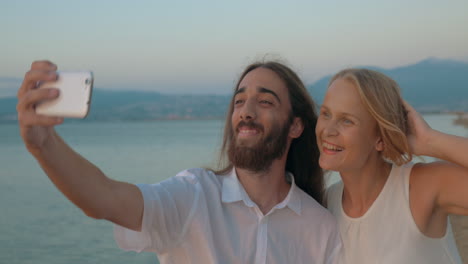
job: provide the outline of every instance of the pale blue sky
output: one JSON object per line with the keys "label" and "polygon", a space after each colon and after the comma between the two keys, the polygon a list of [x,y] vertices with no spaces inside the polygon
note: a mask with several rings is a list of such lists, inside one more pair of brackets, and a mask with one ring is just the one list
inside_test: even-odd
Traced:
{"label": "pale blue sky", "polygon": [[179,93],[229,93],[234,81],[244,67],[255,59],[270,54],[281,57],[293,67],[308,84],[343,67],[369,65],[390,68],[414,63],[429,57],[447,58],[468,61],[468,1],[464,0],[364,1],[254,1],[176,1],[102,1],[0,0],[0,76],[4,81],[0,85],[0,90],[11,89],[11,84],[24,75],[33,60],[49,58],[63,70],[90,69],[95,72],[95,87],[110,89],[140,89]]}

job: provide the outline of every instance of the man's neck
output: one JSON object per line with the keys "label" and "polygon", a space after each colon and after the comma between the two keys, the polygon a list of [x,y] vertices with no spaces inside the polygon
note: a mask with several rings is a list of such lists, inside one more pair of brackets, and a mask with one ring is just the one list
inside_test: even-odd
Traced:
{"label": "man's neck", "polygon": [[285,199],[290,189],[290,184],[286,181],[285,172],[285,160],[275,160],[269,168],[269,169],[263,172],[255,173],[244,169],[236,168],[236,172],[239,180],[252,201],[255,202],[264,215],[268,213],[273,207]]}

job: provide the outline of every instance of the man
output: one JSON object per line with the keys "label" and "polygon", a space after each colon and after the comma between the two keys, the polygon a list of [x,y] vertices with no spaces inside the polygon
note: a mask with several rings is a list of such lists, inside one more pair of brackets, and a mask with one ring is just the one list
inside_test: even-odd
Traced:
{"label": "man", "polygon": [[316,201],[298,187],[299,186],[321,202],[323,187],[323,177],[317,163],[318,155],[314,131],[316,117],[313,104],[302,82],[293,71],[280,63],[272,62],[252,64],[245,70],[235,88],[226,123],[223,150],[226,157],[226,167],[218,172],[202,169],[190,169],[160,183],[152,185],[135,185],[110,179],[95,166],[75,152],[63,141],[53,127],[63,122],[63,118],[40,116],[33,109],[38,102],[57,97],[57,90],[35,89],[38,82],[55,80],[57,67],[48,61],[33,62],[18,93],[18,115],[21,135],[27,148],[60,191],[89,216],[98,219],[105,219],[115,223],[115,238],[120,247],[127,250],[156,252],[161,263],[337,263],[341,245],[335,221],[329,213]]}

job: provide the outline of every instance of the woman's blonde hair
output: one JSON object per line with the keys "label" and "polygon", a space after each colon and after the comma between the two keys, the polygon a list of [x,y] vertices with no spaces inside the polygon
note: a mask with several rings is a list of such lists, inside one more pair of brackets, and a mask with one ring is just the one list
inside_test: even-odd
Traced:
{"label": "woman's blonde hair", "polygon": [[366,69],[358,69],[353,68],[343,70],[334,75],[330,81],[329,86],[334,80],[341,79],[349,81],[355,85],[360,95],[362,101],[365,107],[377,122],[380,135],[384,144],[383,157],[399,165],[409,162],[412,158],[412,156],[407,138],[408,127],[407,118],[407,112],[404,106],[399,87],[397,83],[389,77],[379,72]]}

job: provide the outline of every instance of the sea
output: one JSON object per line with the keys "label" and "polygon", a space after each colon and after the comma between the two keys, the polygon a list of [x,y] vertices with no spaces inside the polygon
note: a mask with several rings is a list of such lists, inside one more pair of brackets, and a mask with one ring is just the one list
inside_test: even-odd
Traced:
{"label": "sea", "polygon": [[[144,253],[127,252],[119,249],[113,238],[113,225],[105,220],[97,220],[87,217],[57,190],[22,144],[17,124],[0,124],[0,263],[14,264],[18,263],[77,264],[90,263],[111,264],[136,263],[159,263],[154,253]],[[187,168],[216,166],[222,138],[223,120],[184,120],[179,121],[125,122],[100,123],[96,122],[67,122],[57,127],[57,131],[77,152],[96,165],[108,176],[115,179],[132,183],[155,183],[170,177]],[[468,130],[461,126],[453,125],[456,115],[444,114],[423,115],[425,119],[434,129],[461,136],[468,136]],[[329,183],[337,180],[338,176],[332,174],[329,178]]]}

